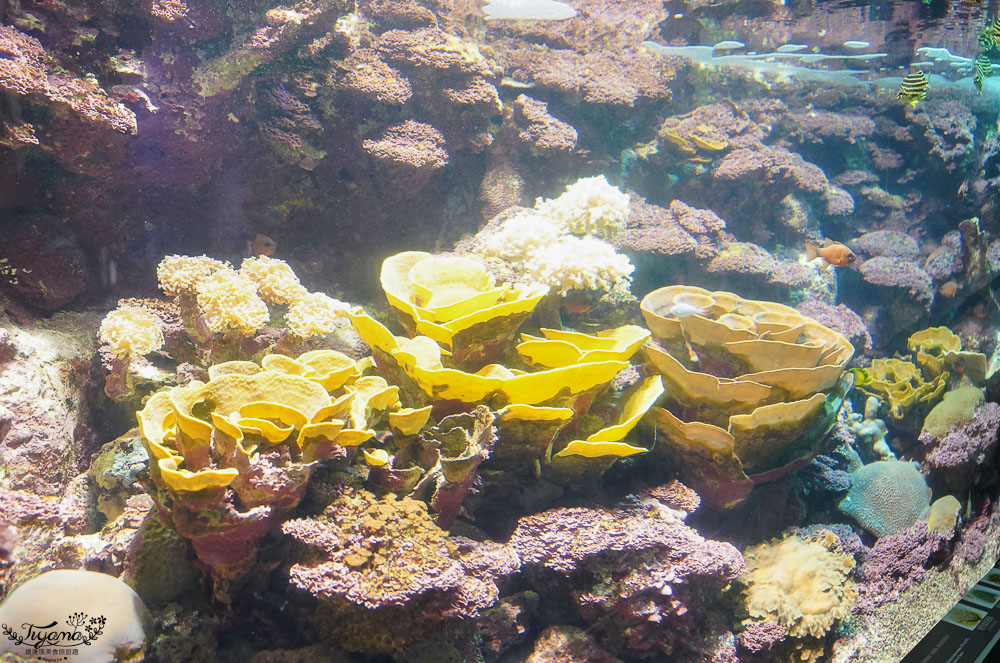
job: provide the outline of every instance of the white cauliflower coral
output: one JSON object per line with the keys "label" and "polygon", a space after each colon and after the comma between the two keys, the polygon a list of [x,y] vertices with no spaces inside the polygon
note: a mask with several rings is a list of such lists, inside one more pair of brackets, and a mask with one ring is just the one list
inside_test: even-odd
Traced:
{"label": "white cauliflower coral", "polygon": [[553,200],[539,199],[534,210],[526,210],[505,220],[498,229],[482,238],[479,250],[482,256],[504,262],[526,279],[554,287],[563,293],[575,289],[627,294],[634,268],[625,255],[617,253],[604,239],[611,237],[624,228],[629,208],[628,196],[608,183],[603,176],[582,179],[568,187],[565,193]]}
{"label": "white cauliflower coral", "polygon": [[232,269],[224,269],[200,280],[197,285],[197,301],[206,323],[212,332],[217,333],[232,330],[246,336],[253,334],[269,321],[270,315],[266,304],[258,295],[254,281]]}
{"label": "white cauliflower coral", "polygon": [[505,221],[498,232],[489,236],[483,243],[483,254],[488,257],[495,258],[511,263],[526,263],[541,249],[557,241],[562,234],[560,227],[553,221],[534,212],[527,211]]}
{"label": "white cauliflower coral", "polygon": [[189,256],[171,255],[163,258],[157,268],[157,275],[160,287],[167,296],[191,295],[195,294],[198,283],[204,278],[220,270],[232,269],[230,264],[204,256]]}
{"label": "white cauliflower coral", "polygon": [[315,336],[323,336],[334,332],[342,324],[346,322],[346,312],[350,308],[348,304],[330,297],[322,293],[310,293],[300,299],[290,307],[286,316],[286,322],[289,329],[296,335],[302,338],[309,338]]}
{"label": "white cauliflower coral", "polygon": [[292,269],[285,261],[262,255],[257,257],[244,259],[239,272],[251,279],[257,287],[258,294],[268,305],[291,305],[306,296],[309,292],[302,285]]}
{"label": "white cauliflower coral", "polygon": [[535,209],[543,215],[555,220],[567,231],[578,236],[591,235],[610,240],[625,227],[629,212],[629,196],[610,184],[602,174],[596,177],[582,178],[568,187],[564,193],[554,199],[537,199]]}
{"label": "white cauliflower coral", "polygon": [[609,292],[627,290],[634,267],[626,256],[617,253],[612,245],[593,237],[563,236],[556,241],[533,253],[530,260],[524,264],[526,275],[532,280],[552,286],[563,293],[573,289],[605,291]]}
{"label": "white cauliflower coral", "polygon": [[165,342],[162,331],[155,317],[141,308],[125,307],[112,310],[102,321],[99,332],[100,342],[108,344],[111,352],[119,357],[143,356],[161,348]]}

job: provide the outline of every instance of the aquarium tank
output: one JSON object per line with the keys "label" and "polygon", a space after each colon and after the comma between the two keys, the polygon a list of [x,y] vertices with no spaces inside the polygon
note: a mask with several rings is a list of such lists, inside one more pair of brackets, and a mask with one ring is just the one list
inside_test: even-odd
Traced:
{"label": "aquarium tank", "polygon": [[997,457],[1000,405],[1000,2],[995,0],[374,0],[7,0],[0,15],[0,661],[192,663],[775,663],[900,661],[942,620],[971,633],[1000,625],[987,612],[1000,601],[1000,474]]}

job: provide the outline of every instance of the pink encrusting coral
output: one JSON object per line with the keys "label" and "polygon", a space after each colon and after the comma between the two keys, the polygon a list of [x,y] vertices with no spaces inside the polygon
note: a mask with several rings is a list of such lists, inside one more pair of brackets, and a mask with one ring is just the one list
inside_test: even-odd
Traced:
{"label": "pink encrusting coral", "polygon": [[586,103],[630,107],[644,101],[671,98],[669,83],[675,75],[673,66],[668,62],[644,50],[598,51],[583,53],[567,49],[552,49],[539,45],[514,47],[501,56],[505,70],[512,78],[544,88],[576,96]]}
{"label": "pink encrusting coral", "polygon": [[548,105],[521,93],[512,103],[512,118],[519,140],[542,152],[561,151],[571,151],[576,145],[578,133],[571,125],[551,115],[548,111]]}
{"label": "pink encrusting coral", "polygon": [[[683,522],[686,513],[674,509],[655,498],[655,490],[631,505],[612,509],[560,508],[521,518],[508,545],[516,549],[524,567],[553,571],[572,587],[582,616],[603,634],[601,640],[640,655],[658,655],[691,650],[687,648],[714,631],[703,619],[720,590],[746,570],[742,555],[731,544],[705,539]],[[683,494],[668,487],[664,494],[673,502]]]}
{"label": "pink encrusting coral", "polygon": [[859,268],[864,280],[872,285],[898,289],[903,294],[913,301],[929,308],[934,298],[933,282],[929,275],[915,263],[897,257],[878,256],[862,263]]}
{"label": "pink encrusting coral", "polygon": [[512,547],[449,536],[432,522],[424,503],[406,497],[397,499],[392,493],[380,498],[364,490],[343,487],[323,514],[314,518],[292,520],[282,524],[282,531],[296,541],[289,576],[293,586],[321,600],[316,623],[350,649],[395,653],[429,638],[432,633],[451,624],[469,623],[497,602],[499,597],[498,580],[517,571],[521,563]]}
{"label": "pink encrusting coral", "polygon": [[16,140],[18,144],[33,143],[48,151],[69,171],[92,175],[108,175],[115,166],[120,166],[120,150],[137,131],[137,120],[134,112],[111,97],[96,81],[73,77],[47,53],[39,41],[11,26],[0,26],[0,90],[30,105],[48,106],[52,116],[37,127],[29,123],[3,125],[0,138]]}
{"label": "pink encrusting coral", "polygon": [[924,466],[928,472],[942,475],[951,489],[961,491],[980,482],[988,472],[983,471],[993,467],[996,454],[997,437],[1000,430],[1000,405],[988,402],[977,406],[971,419],[955,426],[940,438],[927,430],[921,432],[919,440],[926,453]]}
{"label": "pink encrusting coral", "polygon": [[629,217],[625,229],[612,239],[613,245],[636,252],[656,255],[677,256],[688,255],[698,259],[706,259],[717,255],[722,246],[730,241],[731,237],[726,231],[726,222],[711,210],[695,208],[677,199],[672,200],[667,209],[650,203],[633,194],[631,201]]}
{"label": "pink encrusting coral", "polygon": [[61,104],[83,122],[98,124],[118,132],[132,134],[136,132],[136,115],[123,105],[112,100],[98,85],[58,73],[57,65],[45,51],[38,40],[19,31],[15,27],[0,26],[0,52],[3,56],[0,60],[0,89],[18,96],[38,95],[53,103]]}
{"label": "pink encrusting coral", "polygon": [[351,56],[336,64],[330,75],[330,82],[338,88],[357,95],[361,98],[373,100],[387,105],[398,106],[408,101],[413,95],[412,86],[407,78],[380,58],[375,50],[367,48],[355,51]]}
{"label": "pink encrusting coral", "polygon": [[871,335],[863,318],[850,308],[843,304],[833,306],[818,300],[809,300],[797,307],[799,312],[819,322],[823,325],[843,335],[854,346],[857,355],[873,345]]}
{"label": "pink encrusting coral", "polygon": [[898,601],[904,591],[918,582],[925,576],[927,568],[944,560],[948,553],[948,537],[943,534],[929,531],[927,522],[918,522],[911,527],[891,535],[881,537],[871,549],[855,575],[858,585],[858,597],[854,611],[861,614],[872,614],[881,606],[887,603]]}
{"label": "pink encrusting coral", "polygon": [[441,168],[448,163],[448,154],[444,148],[444,137],[430,125],[409,120],[402,124],[391,127],[378,138],[365,140],[362,148],[378,161],[406,167],[416,170],[420,169],[431,171]]}

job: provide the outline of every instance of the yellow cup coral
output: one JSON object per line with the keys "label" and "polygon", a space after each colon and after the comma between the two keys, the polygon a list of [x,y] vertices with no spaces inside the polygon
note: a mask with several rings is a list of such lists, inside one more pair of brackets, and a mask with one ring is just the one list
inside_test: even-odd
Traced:
{"label": "yellow cup coral", "polygon": [[396,311],[400,322],[410,335],[425,335],[452,353],[452,360],[459,366],[481,366],[500,353],[519,327],[528,317],[548,290],[547,286],[517,284],[498,287],[483,265],[467,258],[441,258],[423,252],[410,251],[391,256],[382,263],[381,283],[389,303]]}
{"label": "yellow cup coral", "polygon": [[917,364],[931,376],[937,376],[947,371],[952,373],[959,372],[967,376],[973,384],[980,385],[986,380],[987,360],[985,354],[963,350],[961,338],[946,327],[932,327],[914,333],[907,340],[908,349],[914,354]]}

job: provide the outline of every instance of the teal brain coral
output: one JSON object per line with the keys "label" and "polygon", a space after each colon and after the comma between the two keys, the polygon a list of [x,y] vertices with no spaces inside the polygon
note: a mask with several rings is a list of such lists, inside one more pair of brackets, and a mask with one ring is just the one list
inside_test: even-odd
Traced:
{"label": "teal brain coral", "polygon": [[879,537],[893,534],[913,525],[917,520],[926,517],[929,510],[931,492],[923,476],[914,464],[905,461],[889,460],[867,464],[851,474],[852,485],[847,495],[837,506],[841,511],[855,520],[866,530]]}

